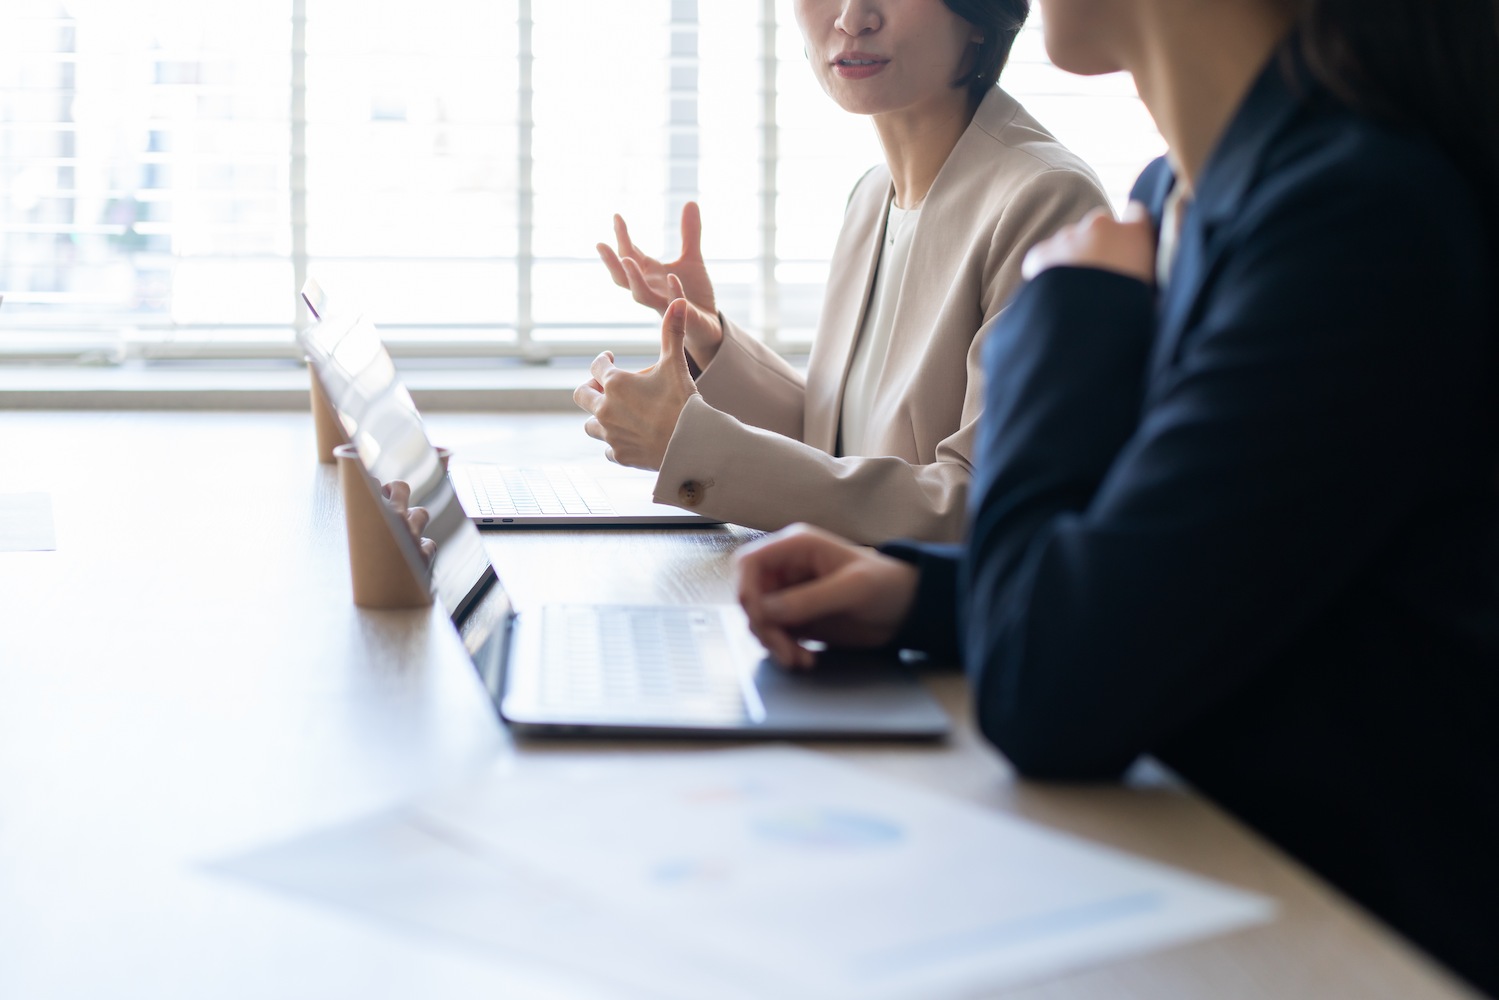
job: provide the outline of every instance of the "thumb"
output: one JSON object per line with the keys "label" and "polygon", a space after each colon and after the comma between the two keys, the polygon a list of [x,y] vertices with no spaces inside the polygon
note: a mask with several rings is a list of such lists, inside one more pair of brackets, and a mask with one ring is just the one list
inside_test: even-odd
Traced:
{"label": "thumb", "polygon": [[685,368],[686,362],[684,346],[687,316],[689,303],[682,297],[680,285],[673,276],[671,280],[673,298],[663,315],[661,361],[663,366],[670,364]]}
{"label": "thumb", "polygon": [[663,317],[661,363],[685,366],[686,362],[684,345],[688,304],[685,299],[677,298],[670,303]]}

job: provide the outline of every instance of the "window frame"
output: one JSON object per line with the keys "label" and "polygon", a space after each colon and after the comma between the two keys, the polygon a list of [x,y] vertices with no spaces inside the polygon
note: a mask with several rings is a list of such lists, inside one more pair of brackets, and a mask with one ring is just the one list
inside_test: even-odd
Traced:
{"label": "window frame", "polygon": [[[644,311],[640,323],[538,323],[533,275],[538,264],[576,261],[572,258],[537,258],[534,245],[533,46],[535,0],[516,0],[516,243],[513,255],[463,259],[515,266],[515,324],[380,322],[395,357],[444,361],[512,359],[529,363],[592,356],[605,348],[646,355],[655,339],[656,325]],[[312,321],[303,304],[296,300],[293,323],[191,324],[125,312],[91,314],[85,324],[75,315],[29,317],[20,324],[0,324],[0,361],[39,361],[101,365],[173,361],[300,360],[292,334]],[[800,335],[788,338],[782,324],[779,266],[810,263],[778,255],[779,177],[783,164],[778,104],[782,60],[777,51],[784,18],[777,0],[759,0],[757,19],[757,192],[758,254],[751,260],[735,260],[735,265],[753,267],[755,275],[750,304],[754,331],[773,349],[792,356],[805,354],[810,344]],[[310,0],[288,0],[290,20],[289,127],[289,255],[258,255],[258,259],[288,266],[296,289],[325,262],[408,262],[408,258],[368,256],[345,258],[311,255],[308,238],[308,199],[307,34]],[[698,80],[699,0],[667,0],[670,61],[672,81],[664,97],[669,107],[690,105],[690,114],[667,117],[668,211],[696,196],[699,139],[696,90],[678,85],[681,79]],[[544,335],[554,328],[578,335],[548,340]]]}

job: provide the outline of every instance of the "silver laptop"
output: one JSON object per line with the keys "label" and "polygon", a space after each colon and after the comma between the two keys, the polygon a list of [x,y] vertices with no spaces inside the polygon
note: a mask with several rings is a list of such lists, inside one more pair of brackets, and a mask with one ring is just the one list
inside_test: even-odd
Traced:
{"label": "silver laptop", "polygon": [[453,461],[449,474],[462,506],[476,525],[486,528],[527,527],[651,527],[719,524],[723,522],[657,502],[652,498],[656,474],[624,468],[599,469],[563,466],[522,467]]}
{"label": "silver laptop", "polygon": [[[617,466],[542,466],[520,467],[500,464],[467,462],[460,458],[450,463],[450,477],[462,508],[475,523],[483,528],[538,527],[652,527],[718,524],[723,522],[653,500],[656,473]],[[322,325],[368,326],[373,335],[373,324],[368,318],[333,307],[326,292],[310,277],[300,293],[315,319]],[[324,341],[336,340],[339,335],[325,330]]]}
{"label": "silver laptop", "polygon": [[401,522],[386,508],[387,527],[413,569],[428,576],[431,587],[454,622],[499,713],[515,732],[530,734],[705,735],[819,738],[938,738],[948,732],[949,721],[910,668],[896,658],[864,655],[830,659],[811,672],[789,672],[767,659],[737,605],[544,605],[519,615],[492,568],[479,532],[463,511],[411,400],[372,324],[322,321],[301,336],[302,344],[358,452],[370,491],[378,500],[380,485],[398,479],[411,485],[412,504],[426,508],[431,518],[424,532],[436,545],[429,561]]}

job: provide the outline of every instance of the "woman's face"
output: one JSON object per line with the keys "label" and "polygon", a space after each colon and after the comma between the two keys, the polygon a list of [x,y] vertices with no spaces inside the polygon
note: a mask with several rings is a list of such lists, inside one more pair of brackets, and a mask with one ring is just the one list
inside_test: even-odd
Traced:
{"label": "woman's face", "polygon": [[1116,0],[1040,0],[1041,17],[1048,56],[1055,65],[1066,71],[1082,75],[1097,75],[1119,71],[1122,67],[1115,52],[1119,37],[1120,3]]}
{"label": "woman's face", "polygon": [[942,0],[797,0],[796,9],[809,60],[820,84],[843,109],[860,114],[881,114],[966,99],[966,89],[952,85],[967,69],[980,39],[973,26],[952,12]]}

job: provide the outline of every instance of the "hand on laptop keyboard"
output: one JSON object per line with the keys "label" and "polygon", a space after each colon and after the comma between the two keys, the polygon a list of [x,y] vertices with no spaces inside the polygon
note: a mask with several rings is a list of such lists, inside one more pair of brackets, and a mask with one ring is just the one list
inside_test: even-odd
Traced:
{"label": "hand on laptop keyboard", "polygon": [[787,666],[806,668],[815,665],[815,653],[802,644],[805,639],[847,647],[874,648],[893,640],[915,601],[919,574],[914,566],[807,525],[796,525],[742,547],[736,555],[739,595],[752,631],[776,660]]}

